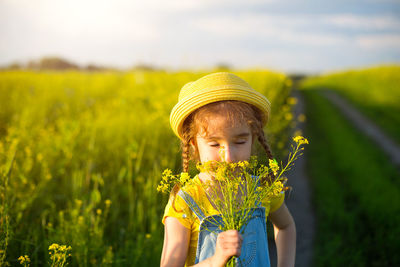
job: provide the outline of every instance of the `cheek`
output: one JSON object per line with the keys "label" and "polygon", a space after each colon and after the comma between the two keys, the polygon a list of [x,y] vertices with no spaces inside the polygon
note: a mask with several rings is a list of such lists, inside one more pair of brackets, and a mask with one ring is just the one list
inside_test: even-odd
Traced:
{"label": "cheek", "polygon": [[246,145],[243,149],[242,153],[244,154],[242,155],[245,155],[247,161],[250,157],[252,152],[252,143],[250,142],[249,141],[248,145]]}
{"label": "cheek", "polygon": [[196,152],[197,150],[198,159],[202,162],[208,161],[209,160],[213,160],[212,156],[212,152],[210,148],[209,148],[204,144],[201,141],[196,144],[198,144],[197,148]]}
{"label": "cheek", "polygon": [[219,155],[218,150],[216,150],[211,148],[209,149],[203,149],[200,153],[200,158],[202,162],[213,160],[217,160],[219,159]]}

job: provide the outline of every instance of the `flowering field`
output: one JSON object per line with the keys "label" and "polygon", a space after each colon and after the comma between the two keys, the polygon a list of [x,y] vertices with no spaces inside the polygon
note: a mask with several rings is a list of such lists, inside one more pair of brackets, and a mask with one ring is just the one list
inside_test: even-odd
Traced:
{"label": "flowering field", "polygon": [[[179,143],[169,126],[169,113],[177,100],[179,90],[187,82],[198,78],[207,73],[129,72],[89,73],[79,72],[0,72],[0,266],[26,264],[31,266],[56,265],[56,261],[65,259],[71,266],[109,265],[126,266],[147,263],[153,266],[158,265],[162,246],[163,230],[161,219],[166,198],[157,193],[156,188],[164,168],[170,168],[177,172],[181,170]],[[296,101],[289,97],[291,82],[282,74],[265,71],[234,72],[246,80],[256,89],[265,94],[272,103],[272,114],[267,133],[273,150],[278,157],[283,156],[289,129],[293,123],[291,107]]]}

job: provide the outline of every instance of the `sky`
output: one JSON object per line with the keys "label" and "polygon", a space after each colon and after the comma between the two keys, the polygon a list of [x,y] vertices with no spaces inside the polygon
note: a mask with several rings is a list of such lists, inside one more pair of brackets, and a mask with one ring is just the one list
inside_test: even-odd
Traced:
{"label": "sky", "polygon": [[129,68],[139,64],[147,64],[162,68],[177,69],[198,69],[211,68],[219,64],[226,64],[234,68],[266,68],[287,72],[317,73],[383,64],[400,63],[400,0],[335,0],[331,1],[301,0],[106,0],[0,0],[0,66],[16,62],[24,63],[30,60],[36,60],[46,56],[59,56],[81,65],[97,64],[121,68]]}

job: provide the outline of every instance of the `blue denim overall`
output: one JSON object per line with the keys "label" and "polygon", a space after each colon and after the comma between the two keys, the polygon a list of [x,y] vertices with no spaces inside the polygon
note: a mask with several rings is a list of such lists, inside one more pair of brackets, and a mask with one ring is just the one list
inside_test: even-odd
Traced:
{"label": "blue denim overall", "polygon": [[[240,258],[237,259],[237,266],[261,266],[270,267],[267,237],[265,212],[265,208],[258,204],[258,207],[254,209],[252,216],[249,220],[244,232]],[[192,211],[198,218],[200,222],[199,232],[196,255],[195,264],[196,264],[214,255],[216,246],[217,236],[221,231],[218,226],[223,224],[220,215],[205,216],[203,212],[197,204],[189,194],[181,190],[178,193],[188,205]]]}

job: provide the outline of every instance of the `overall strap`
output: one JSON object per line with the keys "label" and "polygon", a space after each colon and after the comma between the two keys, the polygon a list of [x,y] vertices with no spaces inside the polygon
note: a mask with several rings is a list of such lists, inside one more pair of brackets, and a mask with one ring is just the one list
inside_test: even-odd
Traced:
{"label": "overall strap", "polygon": [[182,190],[181,189],[178,193],[178,194],[186,203],[199,219],[201,221],[206,217],[203,212],[198,205],[194,200],[189,194]]}

